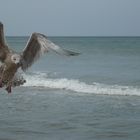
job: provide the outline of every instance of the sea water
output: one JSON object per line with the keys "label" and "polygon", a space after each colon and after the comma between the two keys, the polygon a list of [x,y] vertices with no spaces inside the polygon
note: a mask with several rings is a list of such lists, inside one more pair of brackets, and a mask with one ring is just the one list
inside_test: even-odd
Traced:
{"label": "sea water", "polygon": [[[139,139],[140,125],[140,77],[139,73],[140,67],[140,37],[49,37],[49,39],[58,45],[64,48],[81,53],[79,56],[72,57],[60,56],[54,52],[50,52],[43,56],[25,73],[23,75],[27,81],[23,86],[14,88],[12,94],[8,95],[2,88],[0,93],[0,139],[13,140],[19,139],[23,140],[37,139],[46,140],[97,140],[132,139]],[[10,47],[14,49],[18,52],[22,51],[26,45],[28,37],[7,37],[7,41]]]}

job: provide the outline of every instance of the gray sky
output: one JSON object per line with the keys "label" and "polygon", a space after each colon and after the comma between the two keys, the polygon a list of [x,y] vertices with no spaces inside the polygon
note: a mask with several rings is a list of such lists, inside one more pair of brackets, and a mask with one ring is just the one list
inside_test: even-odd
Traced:
{"label": "gray sky", "polygon": [[29,35],[33,32],[40,32],[45,34],[49,36],[80,36],[122,36],[140,36],[140,0],[0,0],[0,20],[4,23],[5,27],[5,31],[6,35]]}

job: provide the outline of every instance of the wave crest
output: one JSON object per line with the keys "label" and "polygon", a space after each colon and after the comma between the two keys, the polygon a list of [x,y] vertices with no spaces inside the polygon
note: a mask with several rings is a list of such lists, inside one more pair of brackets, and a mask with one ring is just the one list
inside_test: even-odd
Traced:
{"label": "wave crest", "polygon": [[72,79],[62,78],[58,79],[46,78],[48,77],[46,73],[35,73],[32,75],[25,75],[26,80],[27,78],[27,83],[26,83],[22,86],[29,87],[41,87],[45,88],[60,89],[70,90],[76,92],[82,93],[97,94],[115,95],[136,95],[140,96],[140,90],[139,88],[135,88],[130,86],[126,86],[110,85],[103,84],[99,83],[87,84],[84,82],[78,81],[80,80]]}

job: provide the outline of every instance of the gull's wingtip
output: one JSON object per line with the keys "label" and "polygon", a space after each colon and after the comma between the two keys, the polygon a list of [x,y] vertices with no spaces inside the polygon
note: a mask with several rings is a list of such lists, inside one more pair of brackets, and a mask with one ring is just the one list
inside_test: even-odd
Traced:
{"label": "gull's wingtip", "polygon": [[0,20],[0,26],[3,26],[3,24]]}
{"label": "gull's wingtip", "polygon": [[70,50],[70,56],[77,56],[81,54],[76,52],[71,52]]}
{"label": "gull's wingtip", "polygon": [[80,55],[80,53],[71,51],[64,49],[63,50],[65,55],[70,56],[75,56]]}

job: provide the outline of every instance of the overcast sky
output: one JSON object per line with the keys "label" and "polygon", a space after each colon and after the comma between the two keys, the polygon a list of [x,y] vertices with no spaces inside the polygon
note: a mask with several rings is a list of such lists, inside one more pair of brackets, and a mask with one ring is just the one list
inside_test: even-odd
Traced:
{"label": "overcast sky", "polygon": [[0,0],[0,21],[4,22],[5,28],[5,33],[10,36],[17,35],[29,35],[33,32],[40,32],[45,34],[49,36],[140,36],[140,0]]}

